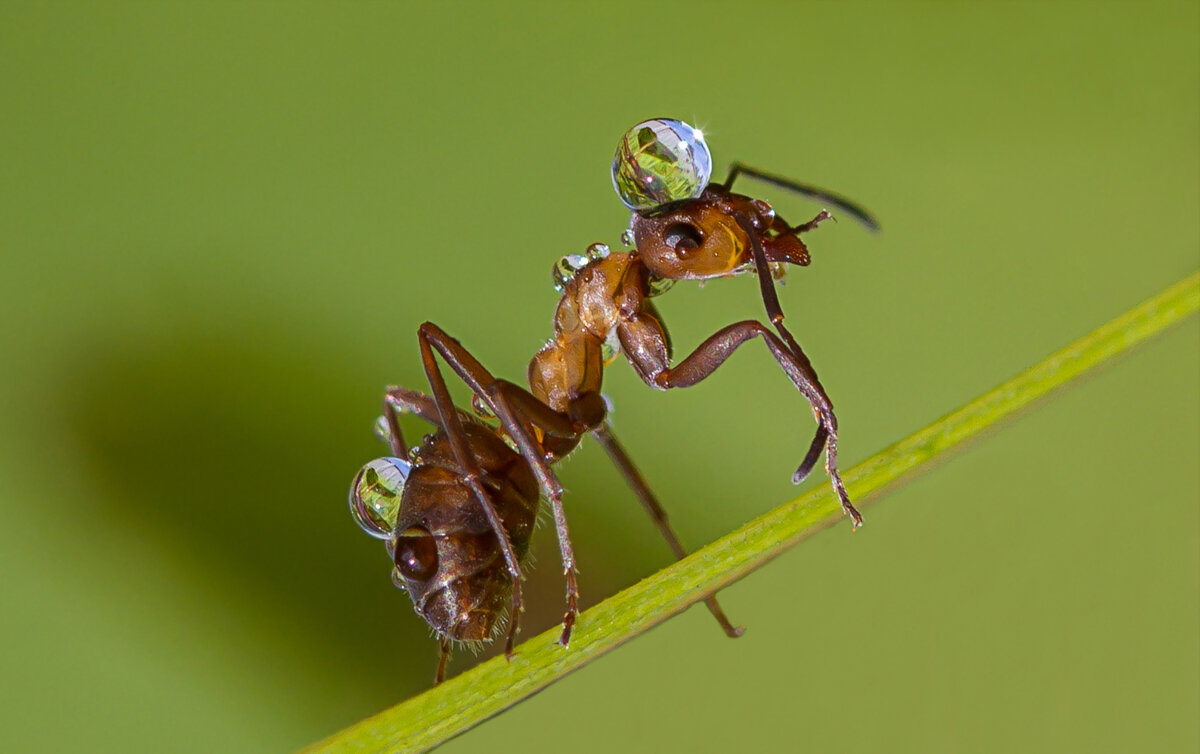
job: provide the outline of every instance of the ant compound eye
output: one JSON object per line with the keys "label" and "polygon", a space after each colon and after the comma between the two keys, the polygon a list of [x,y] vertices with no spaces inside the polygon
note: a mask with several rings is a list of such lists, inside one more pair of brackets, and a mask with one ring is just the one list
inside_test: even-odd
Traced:
{"label": "ant compound eye", "polygon": [[370,535],[382,539],[390,538],[398,516],[404,485],[412,465],[407,461],[392,457],[385,457],[369,461],[356,475],[350,489],[349,502],[351,513],[358,525]]}
{"label": "ant compound eye", "polygon": [[618,145],[612,164],[613,185],[623,203],[634,211],[649,210],[672,202],[698,198],[708,183],[712,169],[711,156],[702,132],[681,121],[669,119],[652,119],[638,124],[625,133]]}
{"label": "ant compound eye", "polygon": [[690,224],[684,223],[677,223],[670,226],[665,230],[664,237],[665,244],[682,256],[686,256],[691,251],[703,245],[703,238],[698,228]]}
{"label": "ant compound eye", "polygon": [[394,556],[394,562],[403,577],[416,581],[426,581],[436,573],[438,566],[438,554],[435,540],[428,530],[421,527],[412,527],[404,532],[396,541]]}

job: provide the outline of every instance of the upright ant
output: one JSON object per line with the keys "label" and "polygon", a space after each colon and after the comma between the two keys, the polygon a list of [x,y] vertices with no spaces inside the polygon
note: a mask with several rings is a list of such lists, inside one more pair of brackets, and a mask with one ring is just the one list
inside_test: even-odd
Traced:
{"label": "upright ant", "polygon": [[[760,337],[786,375],[809,403],[819,426],[792,482],[803,481],[825,449],[827,471],[844,511],[858,528],[863,519],[850,500],[837,468],[837,423],[831,403],[807,357],[786,327],[773,283],[788,263],[804,266],[811,260],[800,236],[833,216],[823,210],[809,222],[793,227],[776,214],[767,202],[731,192],[737,176],[744,174],[837,206],[873,229],[877,224],[865,210],[841,196],[735,163],[724,184],[710,183],[711,159],[702,134],[681,121],[658,119],[640,123],[624,135],[613,161],[613,184],[624,203],[634,211],[630,228],[635,248],[614,254],[601,244],[592,244],[586,256],[565,257],[555,268],[556,283],[563,294],[554,316],[554,337],[533,357],[528,369],[529,390],[491,375],[461,344],[432,323],[422,324],[417,337],[442,429],[432,437],[450,450],[458,484],[470,487],[498,542],[511,585],[513,613],[505,650],[511,654],[520,606],[521,552],[505,530],[509,523],[490,498],[487,482],[491,474],[471,443],[471,437],[450,398],[434,353],[438,354],[492,412],[528,467],[553,513],[567,585],[566,606],[560,643],[567,646],[578,609],[578,590],[560,483],[550,466],[571,452],[588,432],[597,439],[650,512],[678,558],[685,554],[654,497],[607,424],[607,405],[600,392],[604,365],[620,351],[647,385],[660,390],[693,386],[710,375],[744,342]],[[673,367],[667,332],[651,299],[673,281],[725,277],[755,271],[767,314],[778,335],[755,319],[723,327]],[[707,605],[730,636],[739,635],[710,596]],[[443,637],[457,638],[423,614]]]}

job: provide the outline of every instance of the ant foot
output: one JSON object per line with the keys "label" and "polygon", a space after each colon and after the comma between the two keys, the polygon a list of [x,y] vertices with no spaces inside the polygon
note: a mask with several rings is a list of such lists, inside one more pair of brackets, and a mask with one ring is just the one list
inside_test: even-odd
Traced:
{"label": "ant foot", "polygon": [[857,509],[852,505],[848,504],[844,506],[844,512],[852,518],[852,531],[856,531],[863,526],[863,518]]}
{"label": "ant foot", "polygon": [[575,612],[568,612],[564,615],[563,624],[563,630],[558,642],[564,649],[568,647],[576,616]]}

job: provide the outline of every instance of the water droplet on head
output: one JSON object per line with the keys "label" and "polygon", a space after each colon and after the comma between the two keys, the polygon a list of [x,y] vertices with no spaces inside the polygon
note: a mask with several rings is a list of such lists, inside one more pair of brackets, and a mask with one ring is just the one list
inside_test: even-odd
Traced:
{"label": "water droplet on head", "polygon": [[368,462],[357,474],[350,489],[349,502],[352,515],[361,528],[372,536],[383,539],[390,538],[397,518],[405,481],[411,469],[411,464],[404,460],[392,457],[384,457]]}
{"label": "water droplet on head", "polygon": [[635,238],[633,230],[630,228],[622,232],[620,239],[623,245],[630,247],[635,246]]}
{"label": "water droplet on head", "polygon": [[600,260],[605,259],[611,254],[610,249],[606,244],[600,243],[593,243],[586,248],[586,256],[591,260]]}
{"label": "water droplet on head", "polygon": [[667,203],[700,197],[711,176],[711,156],[702,132],[681,121],[668,119],[653,119],[638,124],[625,133],[618,145],[612,164],[613,186],[624,204],[632,210],[650,210]]}

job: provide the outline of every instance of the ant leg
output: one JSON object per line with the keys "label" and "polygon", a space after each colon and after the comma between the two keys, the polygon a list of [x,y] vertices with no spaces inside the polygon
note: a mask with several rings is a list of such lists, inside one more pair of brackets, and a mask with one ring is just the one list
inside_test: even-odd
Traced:
{"label": "ant leg", "polygon": [[435,347],[449,365],[477,395],[486,400],[534,472],[543,493],[550,503],[553,512],[567,586],[566,600],[567,604],[560,644],[567,647],[578,610],[579,596],[573,551],[562,501],[563,488],[547,461],[544,450],[535,442],[524,420],[530,421],[547,433],[562,437],[575,437],[579,434],[568,419],[559,414],[513,383],[496,379],[456,340],[432,323],[424,323],[418,331],[423,353]]}
{"label": "ant leg", "polygon": [[438,685],[444,681],[446,669],[451,652],[451,644],[449,639],[445,637],[439,637],[439,659],[435,676],[434,685]]}
{"label": "ant leg", "polygon": [[[768,262],[759,236],[745,219],[738,217],[737,220],[751,240],[752,253],[760,286],[761,295],[769,318],[800,364],[816,391],[826,404],[831,403],[821,386],[814,368],[793,336],[784,324],[784,317]],[[808,452],[793,476],[793,483],[798,484],[805,478],[814,466],[822,447],[827,442],[828,429],[823,436],[821,428],[822,423],[818,421],[819,426]],[[829,441],[836,446],[835,439]],[[819,222],[819,216],[814,222]]]}
{"label": "ant leg", "polygon": [[388,430],[387,442],[393,456],[400,458],[407,458],[408,451],[398,419],[397,407],[390,400],[392,391],[404,390],[403,388],[389,387],[385,392],[385,397],[383,403],[384,415]]}
{"label": "ant leg", "polygon": [[793,475],[793,484],[800,484],[809,474],[815,466],[825,445],[828,435],[828,431],[823,423],[818,420],[818,424],[815,436],[805,457]]}
{"label": "ant leg", "polygon": [[515,552],[498,514],[481,482],[481,475],[473,455],[467,446],[465,433],[458,411],[452,402],[445,382],[428,341],[423,337],[419,337],[423,365],[434,395],[444,429],[456,460],[464,472],[463,477],[479,502],[490,525],[499,542],[512,583],[512,615],[505,647],[506,656],[511,657],[519,620],[521,605],[521,584],[522,576]]}
{"label": "ant leg", "polygon": [[[385,412],[389,410],[396,414],[408,412],[413,414],[435,426],[441,427],[441,416],[436,401],[433,397],[423,393],[398,386],[388,386],[385,390]],[[460,409],[456,409],[461,422],[475,421],[473,417]]]}
{"label": "ant leg", "polygon": [[840,194],[759,170],[735,161],[724,184],[725,190],[730,190],[735,180],[742,174],[812,199],[828,203],[851,215],[870,230],[876,231],[880,228],[877,220],[862,206]]}
{"label": "ant leg", "polygon": [[[666,512],[659,503],[642,476],[607,424],[602,424],[591,431],[640,501],[669,545],[677,560],[684,558],[687,552],[670,526]],[[708,595],[703,601],[728,636],[735,639],[743,634],[745,628],[733,626],[718,603],[715,595]]]}
{"label": "ant leg", "polygon": [[797,235],[812,231],[822,222],[829,220],[836,222],[836,218],[826,210],[821,210],[812,220],[794,227],[789,227],[788,231]]}
{"label": "ant leg", "polygon": [[795,386],[809,402],[827,434],[826,453],[826,470],[839,497],[844,512],[852,518],[855,529],[862,525],[862,518],[851,502],[837,467],[837,422],[832,406],[808,360],[800,353],[793,352],[778,337],[759,322],[748,320],[725,327],[712,336],[673,368],[665,368],[651,375],[650,382],[663,389],[688,387],[696,384],[709,376],[742,344],[755,337],[762,337],[779,365]]}
{"label": "ant leg", "polygon": [[[544,453],[538,448],[524,423],[519,420],[515,411],[509,400],[509,395],[516,386],[504,381],[498,381],[489,388],[488,396],[496,413],[525,458],[537,457],[538,463],[532,465],[535,471],[542,465],[552,483],[542,486],[552,510],[566,585],[566,608],[559,644],[564,647],[568,646],[575,621],[579,611],[579,594],[573,550],[562,500],[562,487],[546,462]],[[543,407],[548,411],[554,412],[530,395],[536,405]]]}

